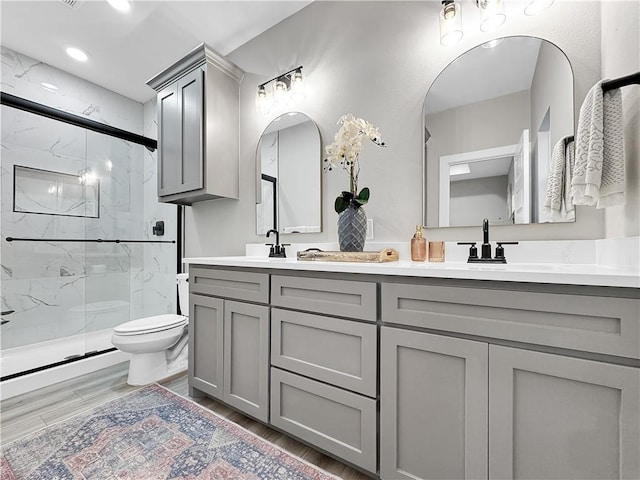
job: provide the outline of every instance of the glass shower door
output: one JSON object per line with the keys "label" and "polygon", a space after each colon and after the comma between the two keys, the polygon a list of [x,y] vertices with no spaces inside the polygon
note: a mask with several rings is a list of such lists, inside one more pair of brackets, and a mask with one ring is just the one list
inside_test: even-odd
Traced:
{"label": "glass shower door", "polygon": [[0,373],[4,377],[85,354],[84,338],[85,322],[84,315],[69,316],[70,308],[85,303],[85,242],[65,242],[56,240],[84,239],[87,217],[98,214],[94,208],[88,208],[87,196],[95,196],[97,191],[85,188],[79,180],[80,173],[86,170],[86,155],[87,137],[86,130],[2,105],[1,212],[1,225],[2,235],[0,250],[2,306],[3,318],[1,329]]}

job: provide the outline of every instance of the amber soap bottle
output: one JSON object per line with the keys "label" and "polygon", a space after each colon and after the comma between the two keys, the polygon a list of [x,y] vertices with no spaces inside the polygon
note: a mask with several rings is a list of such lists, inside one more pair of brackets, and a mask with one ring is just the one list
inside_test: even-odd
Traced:
{"label": "amber soap bottle", "polygon": [[422,231],[422,225],[416,225],[416,231],[414,235],[411,240],[411,260],[414,261],[424,262],[427,257],[427,244],[426,240],[423,236]]}

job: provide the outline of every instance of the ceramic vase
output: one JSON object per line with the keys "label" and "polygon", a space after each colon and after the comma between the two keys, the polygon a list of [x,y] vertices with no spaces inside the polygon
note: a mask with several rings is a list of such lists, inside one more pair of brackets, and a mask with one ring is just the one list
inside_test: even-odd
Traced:
{"label": "ceramic vase", "polygon": [[359,252],[363,251],[366,236],[367,226],[367,217],[364,208],[351,205],[338,215],[338,235],[340,251],[345,252]]}

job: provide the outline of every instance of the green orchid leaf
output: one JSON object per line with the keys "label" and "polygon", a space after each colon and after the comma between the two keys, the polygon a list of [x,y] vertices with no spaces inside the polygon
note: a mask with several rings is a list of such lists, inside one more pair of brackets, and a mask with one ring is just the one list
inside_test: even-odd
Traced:
{"label": "green orchid leaf", "polygon": [[355,200],[360,204],[363,205],[367,203],[370,197],[370,191],[368,187],[364,187],[360,192],[356,198]]}
{"label": "green orchid leaf", "polygon": [[335,211],[339,214],[348,208],[349,205],[349,201],[345,200],[342,196],[338,196],[335,201],[334,207]]}

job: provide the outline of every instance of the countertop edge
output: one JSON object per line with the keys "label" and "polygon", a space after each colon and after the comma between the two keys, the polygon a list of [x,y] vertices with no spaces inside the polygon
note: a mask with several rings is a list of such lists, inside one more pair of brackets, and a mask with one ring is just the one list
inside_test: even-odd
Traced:
{"label": "countertop edge", "polygon": [[278,270],[306,271],[417,277],[499,281],[533,283],[640,288],[640,274],[632,270],[594,265],[517,264],[497,265],[470,265],[466,263],[446,262],[441,264],[427,263],[419,263],[404,261],[377,263],[298,261],[294,258],[276,259],[257,257],[192,257],[182,259],[185,264],[193,264],[250,268],[268,268]]}

